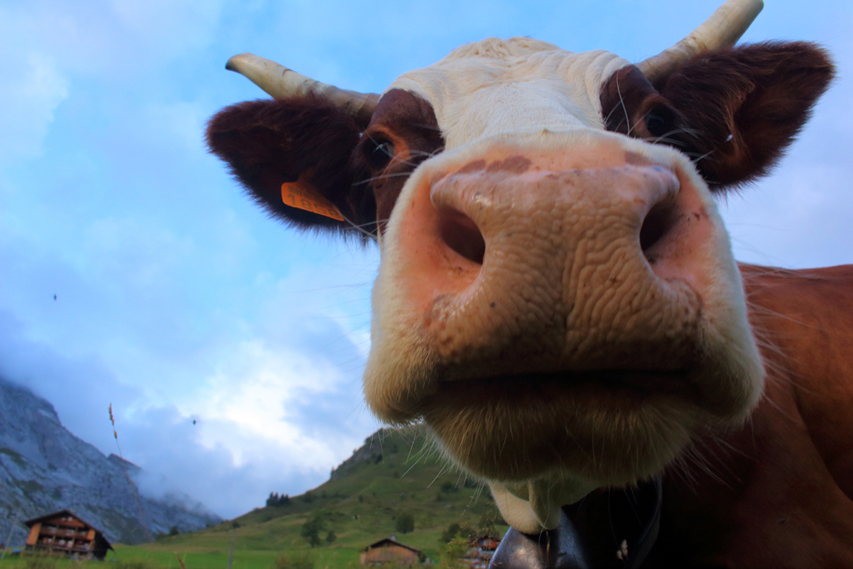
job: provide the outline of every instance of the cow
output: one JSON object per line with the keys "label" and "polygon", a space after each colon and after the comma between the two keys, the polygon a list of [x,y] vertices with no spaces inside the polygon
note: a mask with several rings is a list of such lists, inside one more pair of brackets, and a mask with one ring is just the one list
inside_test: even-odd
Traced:
{"label": "cow", "polygon": [[381,95],[356,93],[323,84],[249,53],[233,57],[226,67],[250,78],[274,98],[233,104],[210,120],[206,141],[258,204],[290,225],[376,239],[382,255],[373,295],[372,344],[363,379],[366,402],[379,418],[394,425],[423,421],[449,460],[487,483],[510,530],[492,564],[496,567],[656,566],[799,567],[853,566],[853,354],[853,266],[795,271],[736,263],[714,199],[767,173],[802,127],[833,76],[833,64],[821,47],[800,41],[734,45],[763,7],[761,0],[729,0],[680,43],[635,65],[608,51],[572,53],[533,38],[489,39],[460,47],[436,64],[400,76]]}

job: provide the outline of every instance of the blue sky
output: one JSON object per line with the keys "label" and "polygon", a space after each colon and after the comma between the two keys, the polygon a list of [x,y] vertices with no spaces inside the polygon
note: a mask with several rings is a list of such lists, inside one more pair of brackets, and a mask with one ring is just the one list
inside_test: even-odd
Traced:
{"label": "blue sky", "polygon": [[[323,81],[354,90],[380,92],[400,73],[435,62],[456,46],[489,36],[529,35],[575,51],[604,48],[636,61],[664,49],[688,33],[715,9],[718,1],[500,2],[433,1],[369,3],[305,1],[150,0],[0,1],[0,251],[0,374],[51,400],[67,428],[107,453],[116,451],[106,409],[112,401],[125,457],[151,472],[150,493],[165,490],[161,477],[228,518],[262,504],[270,491],[296,494],[316,485],[378,426],[361,401],[360,377],[369,343],[369,295],[378,260],[376,249],[286,230],[256,209],[203,146],[205,121],[224,105],[265,96],[247,80],[223,69],[230,55],[251,51]],[[853,194],[849,191],[853,170],[853,42],[849,33],[853,4],[840,1],[811,2],[767,0],[764,11],[746,34],[745,42],[772,39],[809,40],[828,46],[839,66],[839,77],[796,144],[774,174],[722,204],[739,260],[797,268],[853,262]]]}

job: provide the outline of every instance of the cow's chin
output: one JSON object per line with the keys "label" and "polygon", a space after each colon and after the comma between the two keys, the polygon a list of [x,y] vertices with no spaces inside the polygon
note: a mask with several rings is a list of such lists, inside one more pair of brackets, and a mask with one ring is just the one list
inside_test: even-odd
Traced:
{"label": "cow's chin", "polygon": [[423,402],[422,413],[426,422],[449,455],[462,467],[491,481],[525,482],[562,473],[600,486],[629,484],[659,472],[683,450],[707,416],[696,403],[700,395],[692,388],[686,371],[614,371],[574,373],[567,372],[534,374],[467,381],[446,382]]}

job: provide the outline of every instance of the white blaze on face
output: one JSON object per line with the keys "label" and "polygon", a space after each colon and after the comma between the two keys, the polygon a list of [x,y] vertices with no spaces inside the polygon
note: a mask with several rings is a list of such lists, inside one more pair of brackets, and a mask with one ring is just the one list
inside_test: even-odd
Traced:
{"label": "white blaze on face", "polygon": [[577,54],[562,50],[552,44],[527,38],[497,39],[492,38],[459,48],[432,66],[404,74],[388,88],[411,91],[431,102],[448,150],[467,144],[480,138],[506,133],[518,134],[546,129],[557,132],[583,128],[604,129],[599,98],[602,84],[617,70],[630,64],[625,59],[601,50]]}

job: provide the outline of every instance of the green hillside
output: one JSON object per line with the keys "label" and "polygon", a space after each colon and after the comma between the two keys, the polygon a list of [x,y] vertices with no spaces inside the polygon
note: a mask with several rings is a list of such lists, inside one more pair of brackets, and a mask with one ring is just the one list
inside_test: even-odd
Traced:
{"label": "green hillside", "polygon": [[[286,504],[258,508],[240,517],[201,531],[162,538],[151,544],[130,547],[117,546],[116,557],[124,561],[150,559],[165,567],[179,567],[175,551],[184,559],[188,569],[210,569],[227,566],[230,547],[234,539],[233,568],[274,568],[277,557],[310,555],[318,569],[346,567],[357,564],[360,551],[370,543],[394,535],[398,541],[422,551],[426,557],[436,560],[444,549],[442,538],[452,524],[458,524],[464,531],[477,532],[492,527],[501,536],[507,529],[495,507],[488,489],[469,479],[440,456],[418,426],[399,430],[384,429],[369,437],[363,446],[333,472],[329,481],[302,495],[290,497]],[[302,532],[307,521],[315,527],[320,544],[313,548]],[[414,529],[404,533],[408,521],[413,521]],[[334,533],[334,542],[326,541],[330,531]]]}

